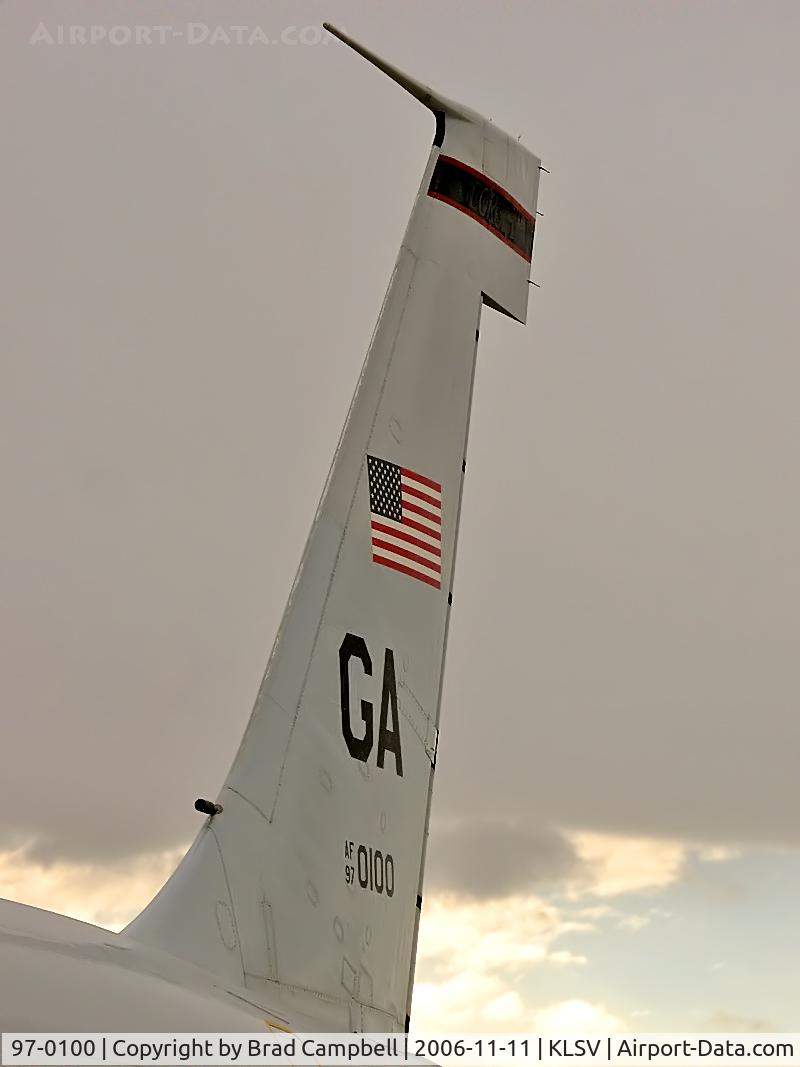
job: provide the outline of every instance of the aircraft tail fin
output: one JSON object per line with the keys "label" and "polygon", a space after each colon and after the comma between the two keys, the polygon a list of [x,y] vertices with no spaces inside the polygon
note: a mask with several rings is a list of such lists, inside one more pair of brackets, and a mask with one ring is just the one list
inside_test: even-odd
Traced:
{"label": "aircraft tail fin", "polygon": [[484,303],[525,322],[540,160],[479,115],[439,96],[336,30],[328,28],[437,114],[436,135],[369,351],[248,727],[220,796],[221,813],[209,817],[189,852],[163,889],[126,932],[203,966],[230,982],[244,985],[257,1003],[291,1002],[315,1013],[320,1029],[391,1030],[406,1026],[411,994],[430,800],[439,734],[439,711],[480,316]]}

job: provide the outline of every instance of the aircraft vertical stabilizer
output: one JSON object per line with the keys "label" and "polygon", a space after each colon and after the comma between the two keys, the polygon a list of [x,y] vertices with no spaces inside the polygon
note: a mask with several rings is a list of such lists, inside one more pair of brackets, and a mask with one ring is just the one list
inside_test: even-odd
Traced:
{"label": "aircraft vertical stabilizer", "polygon": [[127,930],[128,935],[210,969],[224,981],[246,985],[257,1005],[269,998],[313,1005],[322,1029],[396,1030],[408,1023],[430,798],[438,741],[439,709],[480,315],[484,304],[525,322],[540,163],[525,147],[481,116],[439,96],[329,26],[328,28],[433,111],[437,119],[435,140],[328,479],[246,733],[218,800],[224,810],[208,819],[188,853],[164,888]]}

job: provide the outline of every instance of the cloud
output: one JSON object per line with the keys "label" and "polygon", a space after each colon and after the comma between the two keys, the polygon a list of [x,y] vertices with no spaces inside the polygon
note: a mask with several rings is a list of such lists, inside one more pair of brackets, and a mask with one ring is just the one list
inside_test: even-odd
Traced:
{"label": "cloud", "polygon": [[738,858],[741,854],[741,850],[730,846],[722,845],[711,845],[713,846],[703,847],[698,850],[698,855],[700,859],[706,862],[726,862]]}
{"label": "cloud", "polygon": [[453,1031],[478,1032],[484,1030],[498,1030],[511,1031],[525,1028],[525,1006],[519,994],[500,976],[472,971],[465,971],[438,982],[419,980],[415,981],[411,1016],[412,1030],[427,1031]]}
{"label": "cloud", "polygon": [[[481,902],[509,896],[558,891],[567,893],[572,898],[615,898],[629,894],[658,891],[678,882],[686,875],[690,859],[717,864],[735,859],[739,853],[730,846],[586,831],[565,831],[515,820],[486,817],[477,821],[439,818],[432,826],[425,885],[432,892],[447,893]],[[580,914],[592,921],[614,913],[609,904],[585,904]],[[624,916],[620,924],[632,930],[642,928],[653,916]]]}
{"label": "cloud", "polygon": [[65,862],[42,863],[28,846],[21,846],[13,850],[0,852],[0,893],[3,897],[48,910],[55,910],[81,920],[117,930],[126,925],[152,897],[173,870],[185,850],[180,849],[144,854],[125,860],[104,864]]}
{"label": "cloud", "polygon": [[435,820],[432,827],[426,874],[426,884],[437,890],[447,890],[479,899],[486,899],[528,892],[577,876],[582,866],[582,861],[569,839],[554,829],[517,819],[485,818],[476,820],[459,819]]}
{"label": "cloud", "polygon": [[603,1004],[597,1004],[581,999],[570,999],[541,1008],[533,1014],[533,1028],[536,1032],[573,1034],[580,1033],[612,1033],[625,1030],[626,1026],[619,1017],[607,1011]]}
{"label": "cloud", "polygon": [[723,1010],[718,1010],[709,1017],[703,1030],[714,1033],[755,1033],[774,1032],[773,1024],[762,1018],[745,1016],[735,1013],[728,1012]]}
{"label": "cloud", "polygon": [[587,957],[560,945],[567,935],[592,932],[593,926],[584,919],[577,919],[535,896],[518,895],[487,901],[469,901],[460,896],[432,894],[426,901],[422,919],[412,1017],[414,1028],[437,1030],[530,1030],[534,1006],[524,991],[526,980],[534,970],[550,967],[562,969],[581,968],[588,963]]}
{"label": "cloud", "polygon": [[518,1022],[524,1017],[526,1010],[525,1003],[517,991],[512,990],[502,994],[488,1001],[482,1009],[482,1017],[489,1022],[500,1026]]}
{"label": "cloud", "polygon": [[645,927],[651,922],[651,916],[636,914],[630,914],[622,917],[618,922],[618,927],[629,930],[633,932],[637,932]]}
{"label": "cloud", "polygon": [[581,918],[592,922],[613,916],[617,913],[614,908],[607,904],[594,904],[589,906],[582,906],[573,913]]}
{"label": "cloud", "polygon": [[533,896],[508,897],[482,902],[465,901],[456,895],[433,895],[428,897],[424,904],[419,943],[419,961],[429,975],[448,976],[476,971],[483,973],[503,972],[509,974],[546,960],[550,946],[563,930],[560,913],[557,908]]}
{"label": "cloud", "polygon": [[588,961],[586,956],[576,954],[566,950],[559,950],[549,954],[548,959],[549,961],[558,965],[585,965]]}
{"label": "cloud", "polygon": [[[692,855],[702,862],[719,863],[735,858],[739,853],[725,845],[694,845],[689,842],[584,831],[565,831],[520,821],[487,817],[477,821],[439,818],[432,826],[425,885],[435,892],[446,892],[480,901],[546,890],[567,891],[571,897],[613,897],[662,889],[680,880]],[[611,913],[608,904],[586,905],[581,914],[592,920]],[[627,917],[625,924],[631,929],[645,925],[646,918]]]}
{"label": "cloud", "polygon": [[590,874],[588,880],[578,885],[577,891],[601,897],[661,889],[677,881],[682,875],[689,853],[688,845],[677,842],[582,832],[570,834],[570,841]]}

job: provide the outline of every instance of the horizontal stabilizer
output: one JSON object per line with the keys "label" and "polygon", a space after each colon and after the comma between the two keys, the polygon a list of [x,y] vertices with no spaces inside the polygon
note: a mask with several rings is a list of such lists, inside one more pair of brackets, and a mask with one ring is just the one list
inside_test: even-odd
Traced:
{"label": "horizontal stabilizer", "polygon": [[330,33],[351,48],[408,92],[421,103],[435,113],[439,112],[455,117],[468,118],[472,117],[483,121],[478,115],[437,93],[429,87],[380,57],[374,52],[347,34],[330,23],[324,22],[323,27]]}

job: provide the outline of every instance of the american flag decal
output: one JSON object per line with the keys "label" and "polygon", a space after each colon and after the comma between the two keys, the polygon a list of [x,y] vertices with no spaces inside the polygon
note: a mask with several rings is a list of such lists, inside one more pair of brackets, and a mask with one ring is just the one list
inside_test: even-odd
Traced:
{"label": "american flag decal", "polygon": [[441,485],[429,478],[393,463],[368,455],[367,462],[369,486],[373,561],[419,580],[437,589],[441,587],[441,522],[442,512]]}

